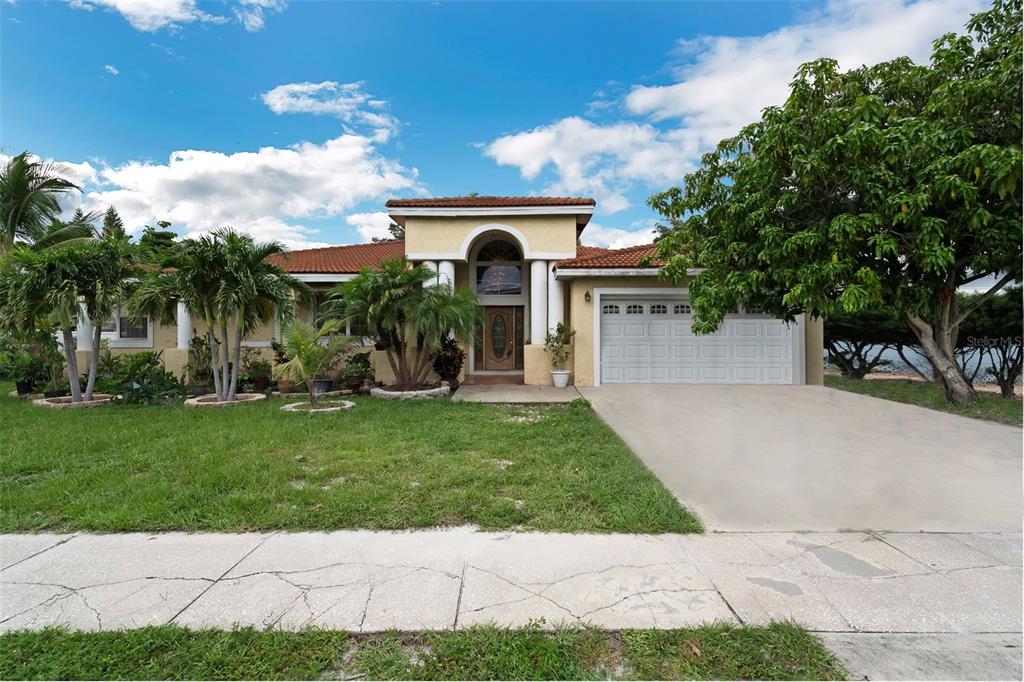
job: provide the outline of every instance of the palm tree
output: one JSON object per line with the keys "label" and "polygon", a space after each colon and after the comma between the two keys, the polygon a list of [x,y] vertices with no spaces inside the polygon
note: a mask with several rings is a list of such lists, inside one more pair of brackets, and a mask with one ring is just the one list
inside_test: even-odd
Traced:
{"label": "palm tree", "polygon": [[381,342],[399,385],[414,387],[424,384],[443,340],[449,335],[464,343],[470,343],[482,321],[477,297],[467,289],[454,290],[447,284],[429,285],[437,279],[435,273],[424,265],[413,266],[404,259],[383,262],[379,270],[364,269],[354,278],[331,290],[335,301],[334,312],[340,319],[363,322]]}
{"label": "palm tree", "polygon": [[63,176],[68,174],[68,169],[62,165],[33,159],[26,151],[9,159],[0,173],[0,253],[10,250],[17,241],[32,243],[45,239],[50,246],[65,240],[91,236],[91,226],[78,222],[60,223],[59,218],[61,211],[60,198],[74,191],[80,191],[79,187]]}
{"label": "palm tree", "polygon": [[[97,321],[104,319],[110,310],[110,302],[123,299],[126,280],[132,276],[131,263],[117,245],[101,240],[95,240],[84,244],[39,251],[25,244],[16,244],[4,256],[6,266],[0,273],[0,322],[4,327],[23,330],[33,329],[41,323],[59,327],[62,336],[72,401],[81,402],[84,398],[79,386],[79,374],[73,330],[82,311]],[[85,400],[91,400],[100,348],[98,323],[93,341]]]}
{"label": "palm tree", "polygon": [[[174,322],[177,301],[181,301],[192,316],[205,321],[212,360],[214,385],[218,401],[234,400],[236,395],[242,340],[253,331],[277,317],[287,321],[294,315],[295,293],[308,294],[309,288],[279,267],[266,261],[269,256],[284,252],[284,247],[276,242],[258,244],[249,236],[225,228],[204,236],[182,240],[177,248],[161,261],[161,268],[151,273],[136,290],[128,306],[135,317],[158,316],[166,325]],[[233,345],[228,329],[233,329]]]}
{"label": "palm tree", "polygon": [[[311,408],[319,404],[314,389],[314,380],[319,376],[340,356],[348,351],[356,340],[349,336],[336,336],[344,326],[338,319],[328,320],[318,329],[303,321],[296,321],[288,326],[283,333],[283,341],[289,360],[273,368],[274,379],[289,379],[305,383]],[[321,342],[326,336],[330,340],[325,344]]]}

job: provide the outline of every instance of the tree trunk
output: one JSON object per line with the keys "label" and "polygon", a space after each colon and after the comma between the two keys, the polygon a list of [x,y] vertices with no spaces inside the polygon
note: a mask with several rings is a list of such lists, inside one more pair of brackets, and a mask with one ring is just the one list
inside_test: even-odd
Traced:
{"label": "tree trunk", "polygon": [[73,334],[70,329],[62,325],[62,333],[65,356],[69,380],[69,384],[72,402],[77,403],[82,402],[82,396],[80,386],[78,382],[78,367]]}
{"label": "tree trunk", "polygon": [[897,344],[896,349],[897,354],[904,363],[905,366],[926,382],[931,382],[932,378],[927,376],[916,367],[916,365],[912,364],[904,354],[904,346],[901,344]]}
{"label": "tree trunk", "polygon": [[218,401],[225,401],[229,390],[230,380],[230,360],[228,334],[228,324],[226,318],[221,321],[221,334],[223,341],[221,348],[221,359],[222,363],[221,372],[221,392],[218,396]]}
{"label": "tree trunk", "polygon": [[243,335],[242,322],[244,315],[244,308],[237,311],[236,315],[233,354],[233,359],[230,388],[228,392],[228,400],[236,400],[237,388],[240,365],[240,355],[242,339]]}
{"label": "tree trunk", "polygon": [[219,401],[222,394],[222,388],[220,380],[219,364],[220,356],[219,352],[220,348],[215,332],[215,324],[212,313],[208,305],[204,305],[204,314],[206,323],[210,356],[210,365],[214,386],[214,392]]}
{"label": "tree trunk", "polygon": [[909,325],[919,339],[923,351],[933,368],[936,379],[942,387],[948,400],[957,404],[965,404],[977,402],[978,396],[961,371],[955,360],[954,352],[955,344],[955,330],[949,324],[949,320],[956,317],[950,317],[947,304],[943,314],[939,316],[938,330],[916,315],[908,314]]}
{"label": "tree trunk", "polygon": [[95,325],[93,331],[93,335],[88,374],[87,384],[84,399],[86,401],[92,401],[98,369],[98,356],[101,348],[102,330],[101,326]]}

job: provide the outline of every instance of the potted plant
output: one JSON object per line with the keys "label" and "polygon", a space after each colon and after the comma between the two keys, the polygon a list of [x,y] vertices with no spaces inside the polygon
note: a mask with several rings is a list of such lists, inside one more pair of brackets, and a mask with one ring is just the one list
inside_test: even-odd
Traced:
{"label": "potted plant", "polygon": [[570,347],[575,331],[563,322],[559,322],[553,331],[547,331],[544,347],[552,366],[551,373],[554,386],[562,388],[567,387],[571,372],[565,368],[570,354]]}
{"label": "potted plant", "polygon": [[285,363],[289,360],[284,343],[275,340],[271,342],[272,351],[274,355],[272,371],[272,377],[275,377],[274,383],[279,394],[284,395],[292,393],[295,383],[291,379],[281,378],[276,378],[275,368]]}
{"label": "potted plant", "polygon": [[269,361],[258,356],[248,359],[245,368],[246,373],[249,379],[252,383],[256,391],[261,392],[265,391],[269,385],[272,375],[272,371],[273,367]]}
{"label": "potted plant", "polygon": [[[318,329],[303,321],[295,321],[284,331],[283,338],[284,346],[290,359],[274,367],[272,373],[277,380],[287,379],[296,380],[306,384],[310,406],[315,408],[318,403],[316,395],[322,391],[318,390],[326,381],[327,390],[330,390],[330,380],[323,378],[340,357],[349,350],[355,341],[353,337],[335,335],[341,328],[341,323],[337,320],[328,320]],[[326,343],[321,342],[324,337],[328,338]]]}
{"label": "potted plant", "polygon": [[443,340],[433,363],[434,370],[441,380],[447,381],[454,391],[459,385],[459,379],[465,360],[465,353],[454,338],[448,337]]}
{"label": "potted plant", "polygon": [[40,360],[26,349],[18,347],[12,347],[4,352],[0,360],[3,364],[0,368],[0,374],[9,377],[14,380],[18,396],[31,394],[34,383],[44,368]]}
{"label": "potted plant", "polygon": [[187,383],[186,390],[192,396],[201,396],[210,392],[209,386],[212,375],[211,355],[208,340],[195,334],[189,344],[189,358],[184,367]]}
{"label": "potted plant", "polygon": [[353,391],[357,391],[363,384],[364,378],[372,374],[372,369],[370,361],[370,352],[356,353],[348,360],[340,375],[346,388]]}

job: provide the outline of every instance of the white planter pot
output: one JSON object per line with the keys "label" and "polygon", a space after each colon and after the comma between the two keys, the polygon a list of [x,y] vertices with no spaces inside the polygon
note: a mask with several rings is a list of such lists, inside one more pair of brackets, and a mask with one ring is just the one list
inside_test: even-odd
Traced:
{"label": "white planter pot", "polygon": [[568,386],[570,376],[571,372],[568,370],[551,370],[552,380],[555,387],[564,388]]}

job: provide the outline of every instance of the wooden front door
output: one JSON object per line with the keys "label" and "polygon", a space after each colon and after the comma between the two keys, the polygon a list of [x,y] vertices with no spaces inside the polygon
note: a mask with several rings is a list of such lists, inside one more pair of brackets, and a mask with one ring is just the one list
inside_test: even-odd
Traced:
{"label": "wooden front door", "polygon": [[515,325],[516,321],[513,307],[509,306],[485,307],[485,321],[483,339],[483,350],[484,370],[515,370],[515,347],[517,336]]}

